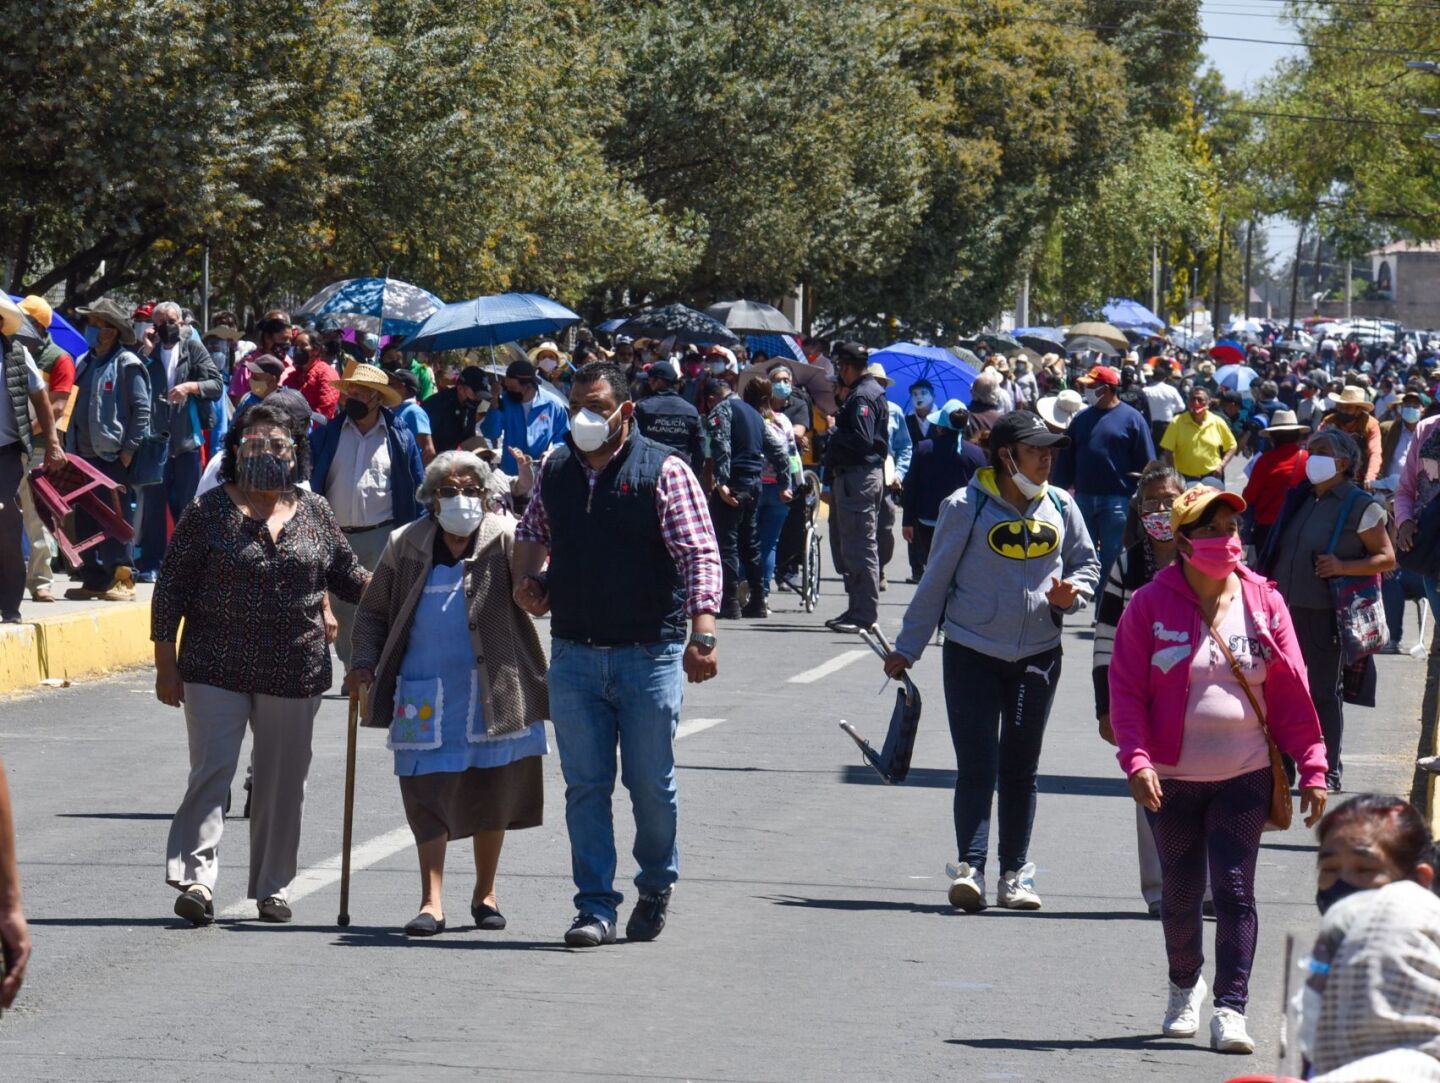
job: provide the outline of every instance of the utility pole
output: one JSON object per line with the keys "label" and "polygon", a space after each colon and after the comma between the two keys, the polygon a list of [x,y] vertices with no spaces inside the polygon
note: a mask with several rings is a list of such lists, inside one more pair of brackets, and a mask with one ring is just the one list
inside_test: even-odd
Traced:
{"label": "utility pole", "polygon": [[202,334],[210,327],[209,313],[210,291],[210,247],[207,242],[204,251],[202,269],[201,327]]}
{"label": "utility pole", "polygon": [[1152,238],[1151,296],[1151,311],[1159,315],[1160,309],[1159,299],[1160,283],[1160,275],[1158,243]]}
{"label": "utility pole", "polygon": [[1348,323],[1352,318],[1352,277],[1353,265],[1352,260],[1347,259],[1345,269],[1346,280],[1345,281],[1345,318]]}
{"label": "utility pole", "polygon": [[1219,225],[1214,287],[1212,318],[1212,324],[1218,337],[1222,318],[1221,308],[1222,300],[1222,282],[1225,242],[1226,214],[1222,211],[1220,217]]}
{"label": "utility pole", "polygon": [[1252,214],[1247,224],[1245,256],[1244,289],[1244,314],[1247,319],[1251,316],[1249,309],[1251,304],[1252,288],[1252,255],[1255,220]]}
{"label": "utility pole", "polygon": [[1296,249],[1292,273],[1292,286],[1289,309],[1289,332],[1293,335],[1295,328],[1296,311],[1298,296],[1298,284],[1303,247],[1304,233],[1306,222],[1302,219],[1297,236]]}

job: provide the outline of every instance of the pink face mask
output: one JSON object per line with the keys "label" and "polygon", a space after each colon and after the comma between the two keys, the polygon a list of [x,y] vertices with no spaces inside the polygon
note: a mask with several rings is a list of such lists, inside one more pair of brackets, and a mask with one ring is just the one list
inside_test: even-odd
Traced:
{"label": "pink face mask", "polygon": [[1238,536],[1233,534],[1219,538],[1190,538],[1192,552],[1183,556],[1195,569],[1210,578],[1221,580],[1234,573],[1242,560],[1244,549]]}

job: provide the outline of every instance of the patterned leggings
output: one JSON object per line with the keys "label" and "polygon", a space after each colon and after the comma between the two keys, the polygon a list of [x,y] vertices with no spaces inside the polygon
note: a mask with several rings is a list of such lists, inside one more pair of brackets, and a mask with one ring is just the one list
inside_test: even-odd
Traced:
{"label": "patterned leggings", "polygon": [[1185,989],[1196,985],[1204,963],[1202,902],[1205,891],[1207,854],[1217,920],[1214,1005],[1244,1013],[1248,997],[1248,982],[1259,932],[1254,895],[1254,878],[1261,832],[1268,815],[1272,773],[1268,767],[1221,782],[1202,782],[1162,779],[1163,800],[1159,813],[1148,813],[1163,870],[1162,913],[1170,981]]}

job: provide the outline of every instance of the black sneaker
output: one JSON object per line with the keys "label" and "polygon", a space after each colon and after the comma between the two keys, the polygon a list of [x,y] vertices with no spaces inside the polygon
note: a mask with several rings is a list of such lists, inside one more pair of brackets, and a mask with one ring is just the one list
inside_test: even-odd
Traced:
{"label": "black sneaker", "polygon": [[174,906],[174,913],[197,927],[211,925],[214,921],[214,912],[213,899],[207,896],[202,888],[194,886],[179,895]]}
{"label": "black sneaker", "polygon": [[613,922],[589,913],[581,912],[576,917],[564,937],[565,945],[573,947],[592,947],[616,943],[616,930]]}
{"label": "black sneaker", "polygon": [[747,619],[760,619],[769,618],[770,612],[763,598],[757,603],[752,602],[742,609],[742,616]]}
{"label": "black sneaker", "polygon": [[289,923],[292,919],[292,910],[285,901],[273,895],[259,902],[258,907],[259,918],[261,922],[280,924]]}
{"label": "black sneaker", "polygon": [[826,627],[835,632],[843,634],[855,634],[859,632],[862,626],[847,617],[838,617],[825,622]]}
{"label": "black sneaker", "polygon": [[741,619],[742,611],[738,603],[723,606],[717,615],[718,619],[727,620],[736,620]]}
{"label": "black sneaker", "polygon": [[657,938],[663,930],[666,922],[666,915],[672,892],[668,888],[665,892],[656,894],[641,894],[627,923],[626,934],[629,941],[651,941]]}
{"label": "black sneaker", "polygon": [[252,782],[248,780],[244,783],[245,799],[241,817],[247,820],[251,818]]}

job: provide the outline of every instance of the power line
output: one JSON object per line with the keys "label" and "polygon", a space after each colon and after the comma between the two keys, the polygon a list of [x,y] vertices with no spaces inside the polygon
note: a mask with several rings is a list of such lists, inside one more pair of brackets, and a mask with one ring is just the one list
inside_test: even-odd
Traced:
{"label": "power line", "polygon": [[1302,121],[1363,126],[1368,127],[1389,127],[1407,130],[1418,130],[1426,125],[1422,122],[1410,122],[1386,120],[1378,118],[1347,116],[1333,116],[1250,109],[1235,107],[1223,107],[1217,112],[1256,117],[1300,120]]}
{"label": "power line", "polygon": [[[1393,57],[1440,56],[1436,53],[1417,53],[1413,51],[1303,42],[1208,34],[1200,30],[1176,30],[1160,27],[1146,27],[1146,31],[1151,34],[1200,41],[1219,41],[1249,44],[1265,44],[1297,49],[1305,49]],[[1127,31],[1135,28],[1121,25],[1076,22],[1032,16],[1006,15],[997,17],[1003,22],[1017,22],[1047,25],[1060,28],[1096,31]],[[899,6],[950,14],[971,15],[984,14],[973,9],[916,0],[894,0]]]}

